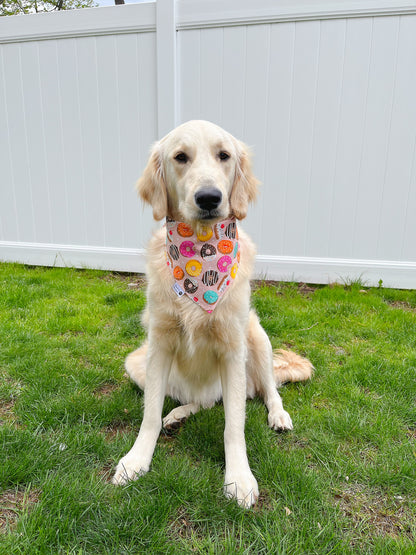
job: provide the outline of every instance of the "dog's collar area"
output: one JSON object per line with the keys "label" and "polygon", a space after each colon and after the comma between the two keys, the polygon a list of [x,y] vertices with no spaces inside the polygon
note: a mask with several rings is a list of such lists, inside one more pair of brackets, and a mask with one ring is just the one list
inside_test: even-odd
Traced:
{"label": "dog's collar area", "polygon": [[236,218],[232,216],[213,224],[198,224],[195,229],[188,224],[168,218],[166,220],[166,259],[174,280],[173,289],[179,297],[186,295],[208,313],[212,313],[223,295],[233,283],[239,268],[240,253]]}

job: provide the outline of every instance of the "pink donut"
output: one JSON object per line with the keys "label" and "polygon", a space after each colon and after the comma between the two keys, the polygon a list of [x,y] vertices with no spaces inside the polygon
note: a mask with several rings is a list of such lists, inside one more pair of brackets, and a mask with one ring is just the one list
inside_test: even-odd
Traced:
{"label": "pink donut", "polygon": [[182,242],[179,249],[182,256],[187,257],[193,257],[195,255],[195,251],[194,244],[192,241],[186,241]]}
{"label": "pink donut", "polygon": [[218,270],[223,273],[224,273],[228,271],[228,267],[232,264],[232,260],[230,256],[226,255],[220,258],[217,263]]}

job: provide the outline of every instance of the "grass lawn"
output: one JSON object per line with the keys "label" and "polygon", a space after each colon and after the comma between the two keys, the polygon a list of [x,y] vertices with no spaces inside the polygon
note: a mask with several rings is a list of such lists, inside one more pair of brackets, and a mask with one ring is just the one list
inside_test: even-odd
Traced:
{"label": "grass lawn", "polygon": [[[108,482],[117,460],[129,450],[138,432],[143,410],[142,394],[123,374],[123,359],[144,339],[139,317],[145,303],[143,287],[136,277],[93,271],[36,268],[0,263],[0,554],[177,554],[196,553],[243,554],[416,553],[416,291],[363,288],[360,284],[313,287],[291,284],[255,284],[252,301],[275,348],[289,348],[310,358],[317,370],[311,382],[284,386],[281,390],[284,403],[294,422],[294,431],[278,435],[267,427],[266,409],[258,399],[247,403],[246,435],[249,460],[262,492],[256,508],[247,511],[222,496],[224,464],[223,434],[224,418],[222,405],[195,414],[176,434],[159,438],[150,473],[125,487],[114,487]],[[165,413],[176,405],[167,398]]]}

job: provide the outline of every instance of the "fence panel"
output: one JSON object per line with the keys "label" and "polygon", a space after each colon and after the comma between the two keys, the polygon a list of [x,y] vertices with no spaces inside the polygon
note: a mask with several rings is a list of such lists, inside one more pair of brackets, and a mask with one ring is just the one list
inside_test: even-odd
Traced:
{"label": "fence panel", "polygon": [[244,224],[258,245],[257,273],[270,278],[319,282],[357,278],[399,287],[416,287],[416,102],[416,6],[410,0],[312,1],[308,3],[281,0],[162,0],[141,4],[0,19],[0,258],[36,264],[63,264],[135,271],[144,270],[143,248],[154,225],[150,211],[139,207],[133,185],[145,165],[150,144],[180,122],[195,118],[212,120],[252,146],[255,156],[255,171],[263,183],[260,200]]}
{"label": "fence panel", "polygon": [[[0,22],[4,31],[15,31],[13,36],[2,35],[0,70],[2,81],[1,115],[4,123],[0,130],[2,144],[9,146],[2,151],[1,178],[1,233],[0,254],[2,259],[23,261],[28,263],[88,266],[132,270],[143,268],[142,252],[148,237],[148,228],[153,225],[149,211],[142,213],[134,189],[134,184],[146,161],[149,146],[157,137],[157,80],[155,11],[145,4],[129,7],[122,13],[112,8],[63,13],[4,18]],[[20,20],[23,27],[18,34]]]}

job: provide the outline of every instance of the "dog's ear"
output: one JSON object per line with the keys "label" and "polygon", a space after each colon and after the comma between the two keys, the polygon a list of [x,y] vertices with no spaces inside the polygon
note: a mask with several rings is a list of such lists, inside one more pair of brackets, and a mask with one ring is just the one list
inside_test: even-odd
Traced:
{"label": "dog's ear", "polygon": [[153,218],[158,221],[167,216],[167,191],[163,173],[163,167],[159,143],[156,143],[153,147],[146,167],[136,186],[139,195],[143,201],[151,205],[153,209]]}
{"label": "dog's ear", "polygon": [[238,160],[235,174],[235,178],[230,198],[231,213],[232,212],[238,220],[246,218],[249,203],[254,202],[257,196],[258,190],[260,183],[254,175],[252,170],[251,159],[251,154],[249,148],[243,143],[239,141],[237,150],[238,154]]}

